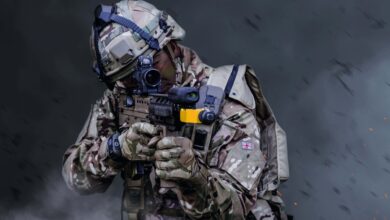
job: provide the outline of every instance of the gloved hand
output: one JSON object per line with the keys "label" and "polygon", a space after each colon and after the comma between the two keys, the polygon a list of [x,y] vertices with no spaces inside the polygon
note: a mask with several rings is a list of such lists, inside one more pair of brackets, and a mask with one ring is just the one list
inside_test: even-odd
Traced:
{"label": "gloved hand", "polygon": [[186,180],[190,179],[195,171],[196,160],[194,153],[192,149],[192,142],[188,138],[180,137],[165,137],[157,142],[157,149],[154,155],[155,156],[156,174],[159,177],[164,180]]}
{"label": "gloved hand", "polygon": [[139,122],[131,125],[131,127],[126,132],[119,136],[119,141],[121,148],[121,153],[123,157],[129,160],[149,161],[154,160],[155,146],[157,142],[160,138],[158,135],[158,129],[154,125],[147,123],[143,122]]}

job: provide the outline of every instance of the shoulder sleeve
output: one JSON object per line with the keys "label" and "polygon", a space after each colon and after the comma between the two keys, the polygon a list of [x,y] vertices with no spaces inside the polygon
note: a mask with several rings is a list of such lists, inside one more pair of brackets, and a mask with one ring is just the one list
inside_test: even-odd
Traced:
{"label": "shoulder sleeve", "polygon": [[223,137],[225,141],[219,150],[218,157],[218,168],[226,172],[240,184],[245,190],[255,192],[257,189],[258,184],[266,163],[266,159],[261,150],[260,145],[260,128],[252,111],[241,104],[234,101],[229,101],[224,106],[222,112],[225,118],[222,122],[221,126],[214,137],[213,142]]}
{"label": "shoulder sleeve", "polygon": [[[274,114],[263,93],[255,72],[250,66],[244,65],[236,65],[238,68],[234,82],[231,86],[230,92],[227,95],[228,99],[236,101],[245,107],[253,111],[254,120],[257,120],[258,125],[261,129],[260,133],[262,137],[260,141],[260,148],[267,157],[267,172],[264,178],[264,187],[265,191],[272,191],[278,188],[280,182],[288,180],[289,176],[289,170],[287,144],[285,132],[279,125]],[[228,65],[226,66],[218,67],[211,73],[207,84],[209,84],[225,88],[232,74],[234,67],[233,65]]]}

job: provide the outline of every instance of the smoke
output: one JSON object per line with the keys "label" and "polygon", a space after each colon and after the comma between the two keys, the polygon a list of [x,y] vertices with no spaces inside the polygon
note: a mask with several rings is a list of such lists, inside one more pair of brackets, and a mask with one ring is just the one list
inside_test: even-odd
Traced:
{"label": "smoke", "polygon": [[0,219],[13,220],[43,220],[47,219],[68,220],[83,220],[87,219],[102,220],[120,219],[120,207],[121,202],[120,189],[123,187],[116,182],[112,185],[110,190],[104,194],[96,195],[81,196],[69,190],[65,185],[61,177],[54,171],[47,180],[47,184],[42,185],[33,195],[25,205],[11,210],[5,210],[0,207]]}

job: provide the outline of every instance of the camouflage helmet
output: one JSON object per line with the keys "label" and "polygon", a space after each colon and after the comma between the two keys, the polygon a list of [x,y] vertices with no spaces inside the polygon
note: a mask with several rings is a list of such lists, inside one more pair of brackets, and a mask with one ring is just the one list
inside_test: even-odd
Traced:
{"label": "camouflage helmet", "polygon": [[181,40],[185,37],[185,32],[175,20],[165,12],[157,9],[156,7],[144,1],[138,0],[123,0],[112,6],[99,5],[95,11],[95,20],[91,36],[91,47],[93,58],[93,69],[98,75],[100,79],[112,87],[116,81],[125,77],[132,73],[135,69],[138,58],[142,55],[148,55],[152,56],[172,40]]}

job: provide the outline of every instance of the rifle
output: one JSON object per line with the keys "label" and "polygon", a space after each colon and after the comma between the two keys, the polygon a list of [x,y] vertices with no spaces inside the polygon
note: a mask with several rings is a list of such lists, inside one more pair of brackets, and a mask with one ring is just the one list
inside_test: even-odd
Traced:
{"label": "rifle", "polygon": [[[156,126],[161,130],[160,137],[164,137],[170,132],[182,136],[190,138],[193,142],[193,147],[206,156],[208,149],[208,145],[210,142],[215,120],[219,112],[221,104],[224,99],[224,92],[221,88],[206,85],[199,88],[191,87],[172,87],[167,94],[163,94],[159,93],[161,86],[161,77],[159,71],[153,68],[153,58],[150,56],[140,56],[138,59],[138,65],[135,72],[132,75],[134,82],[137,82],[137,87],[131,91],[127,91],[123,100],[120,100],[120,107],[119,122],[126,122],[130,125],[137,122],[147,122]],[[140,169],[138,173],[145,174],[144,169],[146,166],[150,170],[150,163],[141,161],[136,165]],[[171,186],[171,184],[166,184],[162,181],[160,186],[165,187]]]}
{"label": "rifle", "polygon": [[[120,108],[121,114],[119,114],[120,121],[125,121],[130,125],[137,122],[145,122],[150,123],[158,127],[161,130],[160,137],[165,137],[168,132],[176,132],[181,135],[194,140],[193,147],[197,150],[206,154],[208,150],[208,143],[210,142],[213,125],[219,111],[224,95],[223,90],[217,87],[211,86],[203,86],[198,89],[194,87],[174,87],[169,90],[167,94],[151,93],[147,95],[137,94],[131,93],[123,97],[120,101],[124,107]],[[167,188],[172,186],[172,184],[165,184],[168,182],[162,181],[161,186]],[[144,166],[139,166],[143,169]],[[141,170],[140,172],[145,173]]]}

